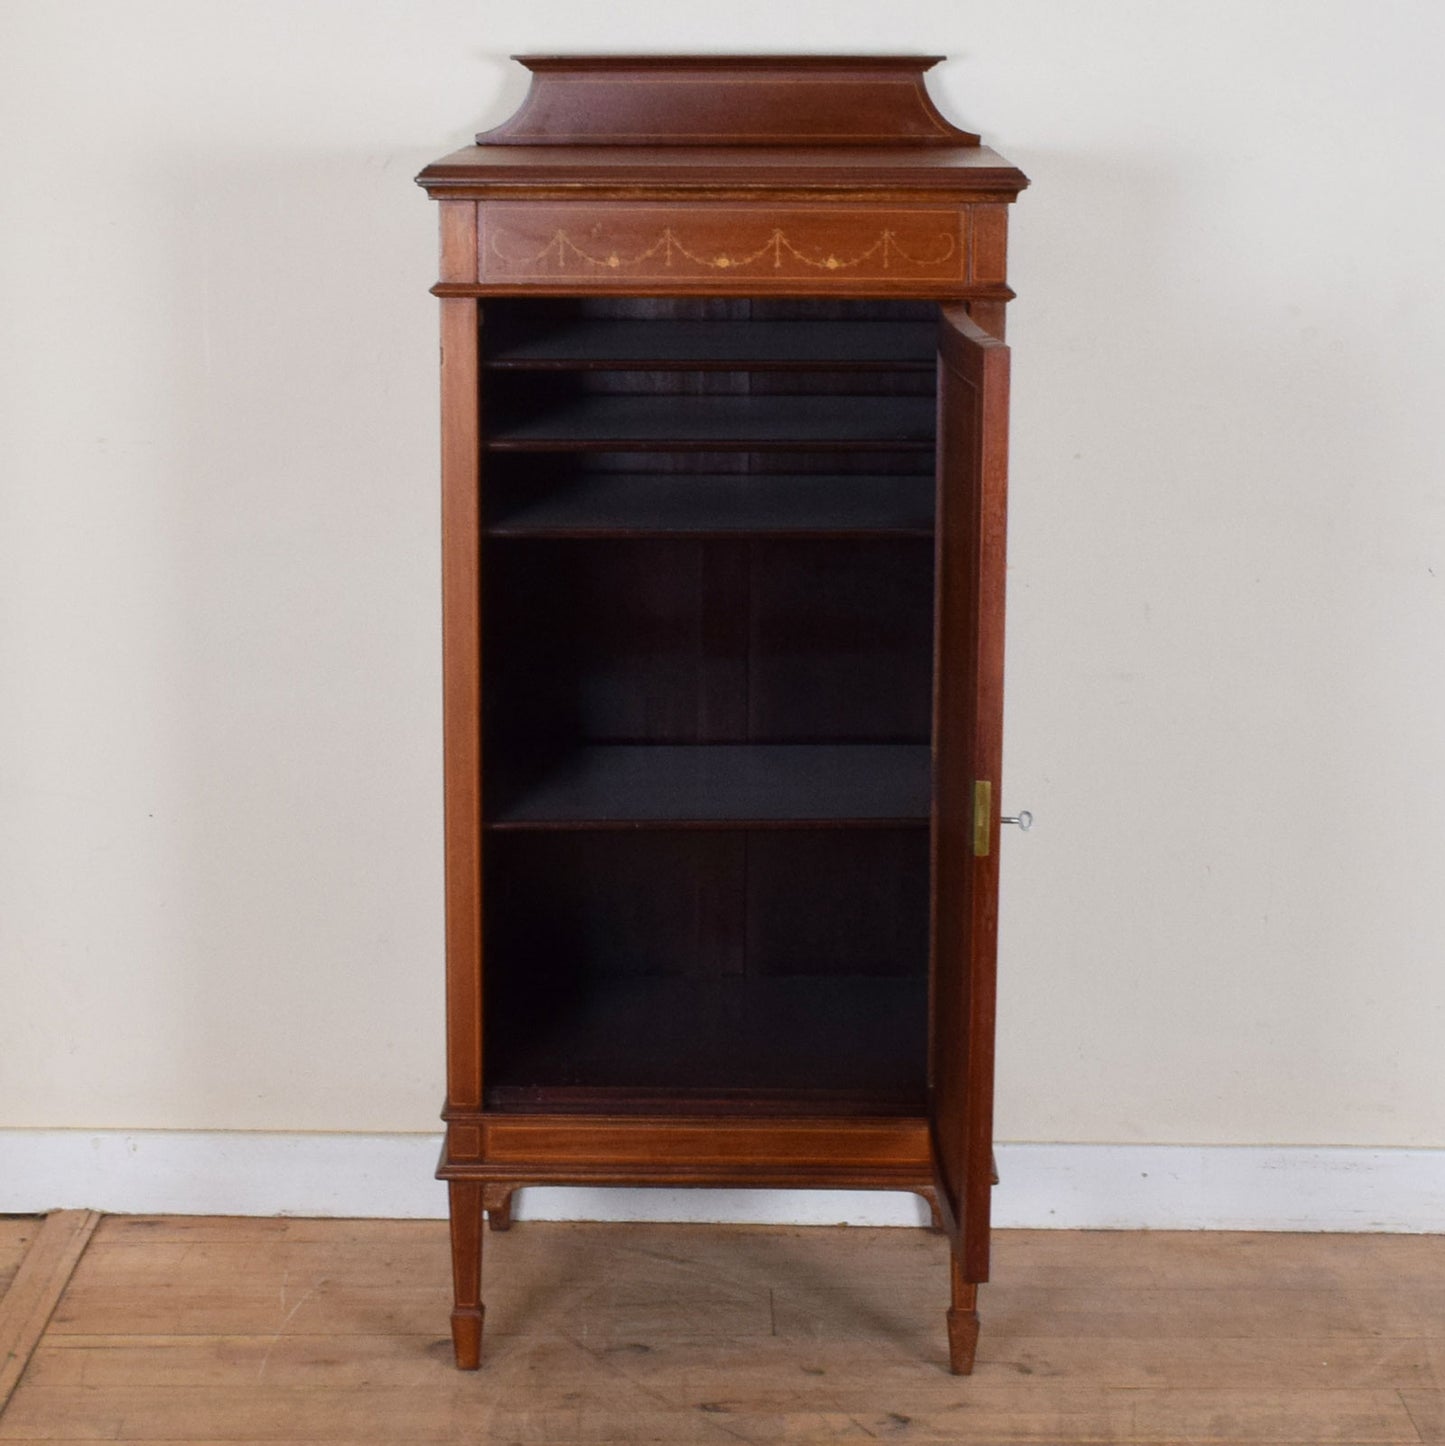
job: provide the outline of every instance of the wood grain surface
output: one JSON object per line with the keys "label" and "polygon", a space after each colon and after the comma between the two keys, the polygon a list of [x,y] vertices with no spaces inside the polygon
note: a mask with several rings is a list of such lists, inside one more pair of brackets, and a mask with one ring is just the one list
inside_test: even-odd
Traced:
{"label": "wood grain surface", "polygon": [[1336,1443],[1445,1441],[1445,1237],[999,1231],[975,1376],[948,1375],[942,1313],[948,1287],[945,1239],[914,1230],[529,1223],[491,1237],[485,1372],[457,1374],[444,1328],[450,1301],[446,1228],[439,1222],[105,1218],[63,1296],[0,1425],[1,1441],[370,1442],[830,1442],[836,1440],[1084,1442]]}
{"label": "wood grain surface", "polygon": [[18,1383],[63,1291],[99,1220],[96,1213],[84,1210],[54,1211],[36,1228],[0,1302],[0,1411]]}
{"label": "wood grain surface", "polygon": [[4,1298],[29,1247],[39,1230],[41,1221],[35,1217],[25,1216],[0,1217],[0,1301]]}
{"label": "wood grain surface", "polygon": [[978,137],[951,124],[936,109],[926,91],[922,74],[938,62],[938,56],[712,56],[707,58],[664,56],[566,56],[515,56],[533,74],[529,92],[518,112],[497,128],[477,137],[482,144],[644,144],[659,140],[668,144],[714,145],[727,142],[760,145],[977,144]]}
{"label": "wood grain surface", "polygon": [[705,281],[713,291],[795,291],[802,280],[814,287],[848,289],[866,283],[875,290],[911,289],[924,282],[942,282],[957,287],[969,282],[968,213],[959,207],[780,206],[775,203],[661,206],[627,202],[595,203],[582,210],[569,204],[493,201],[480,207],[478,276],[491,286],[584,277],[595,289]]}

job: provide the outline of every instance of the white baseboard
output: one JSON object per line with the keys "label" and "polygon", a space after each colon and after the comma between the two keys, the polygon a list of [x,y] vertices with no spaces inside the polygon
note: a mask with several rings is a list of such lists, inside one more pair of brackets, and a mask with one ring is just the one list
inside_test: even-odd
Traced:
{"label": "white baseboard", "polygon": [[[1445,1231],[1445,1149],[1000,1144],[998,1158],[1002,1182],[995,1192],[994,1221],[1000,1228],[1333,1230],[1422,1233]],[[36,1213],[59,1208],[90,1208],[119,1213],[152,1213],[434,1218],[445,1214],[445,1188],[432,1179],[440,1136],[244,1132],[0,1130],[0,1213]],[[529,1189],[516,1198],[518,1219],[654,1220],[816,1224],[919,1225],[926,1221],[926,1208],[913,1196],[881,1192],[588,1189]]]}

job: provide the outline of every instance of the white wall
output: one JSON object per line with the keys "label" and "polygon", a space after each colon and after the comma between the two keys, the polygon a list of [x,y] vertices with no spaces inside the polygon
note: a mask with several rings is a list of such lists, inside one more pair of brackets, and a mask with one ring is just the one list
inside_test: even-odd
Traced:
{"label": "white wall", "polygon": [[1001,3],[736,0],[729,6],[475,1],[6,0],[0,7],[0,399],[0,1125],[123,1129],[431,1131],[440,1094],[441,919],[433,225],[413,172],[513,108],[525,86],[509,52],[585,49],[943,51],[934,94],[1034,177],[1014,215],[1015,428],[1006,807],[1034,810],[1034,833],[1007,837],[998,1132],[1007,1140],[1445,1146],[1445,453],[1441,14],[1434,3]]}

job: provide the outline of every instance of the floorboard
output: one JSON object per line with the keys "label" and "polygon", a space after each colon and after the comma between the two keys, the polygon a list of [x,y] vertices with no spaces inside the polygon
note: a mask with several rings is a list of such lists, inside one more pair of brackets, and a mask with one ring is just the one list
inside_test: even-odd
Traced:
{"label": "floorboard", "polygon": [[822,1442],[877,1439],[962,1442],[1363,1443],[1445,1441],[1445,1241],[1438,1237],[1304,1236],[1219,1233],[1000,1232],[993,1281],[981,1294],[984,1328],[975,1376],[955,1379],[944,1368],[945,1243],[927,1231],[519,1222],[511,1232],[487,1235],[487,1336],[483,1371],[461,1375],[450,1367],[445,1227],[433,1222],[105,1218],[81,1258],[0,1424],[0,1441],[245,1443],[386,1442]]}
{"label": "floorboard", "polygon": [[54,1310],[99,1221],[97,1214],[82,1209],[52,1212],[41,1222],[0,1303],[0,1411],[4,1410],[48,1324]]}
{"label": "floorboard", "polygon": [[4,1298],[27,1251],[39,1229],[40,1219],[32,1216],[0,1216],[0,1301]]}

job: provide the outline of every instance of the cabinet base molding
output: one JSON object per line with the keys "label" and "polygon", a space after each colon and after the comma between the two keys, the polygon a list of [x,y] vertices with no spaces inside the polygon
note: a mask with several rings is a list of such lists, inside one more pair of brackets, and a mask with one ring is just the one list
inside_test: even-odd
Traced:
{"label": "cabinet base molding", "polygon": [[766,1186],[776,1188],[933,1189],[933,1166],[927,1122],[922,1119],[689,1119],[625,1116],[530,1115],[458,1117],[449,1111],[448,1141],[438,1169],[439,1179],[541,1184]]}
{"label": "cabinet base molding", "polygon": [[923,1120],[824,1122],[762,1121],[691,1121],[633,1118],[584,1121],[575,1116],[519,1117],[450,1126],[469,1145],[478,1140],[478,1154],[461,1154],[444,1145],[436,1176],[455,1185],[466,1181],[482,1187],[482,1204],[495,1230],[510,1228],[513,1192],[524,1187],[575,1186],[804,1190],[903,1191],[926,1201],[934,1228],[941,1228],[950,1217],[936,1190],[926,1124]]}

